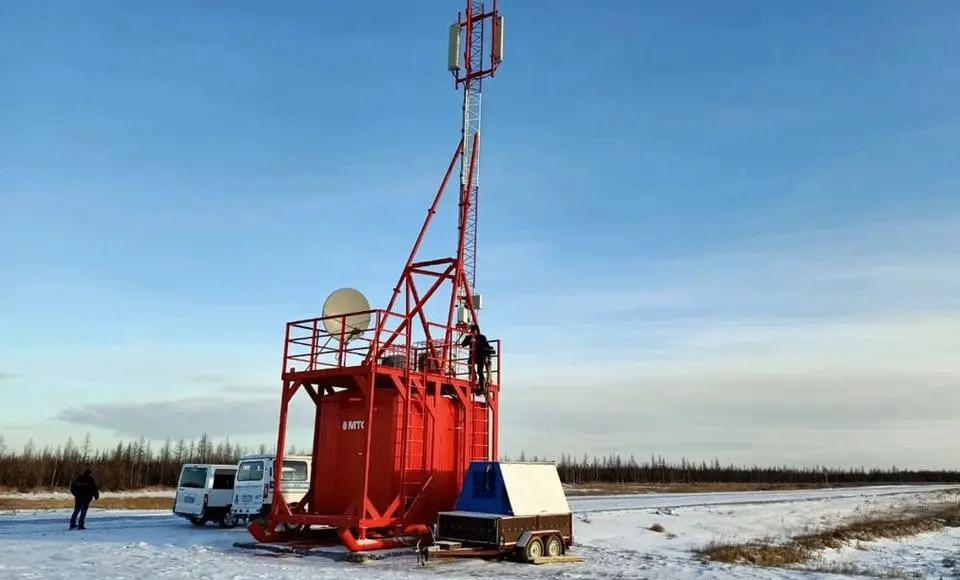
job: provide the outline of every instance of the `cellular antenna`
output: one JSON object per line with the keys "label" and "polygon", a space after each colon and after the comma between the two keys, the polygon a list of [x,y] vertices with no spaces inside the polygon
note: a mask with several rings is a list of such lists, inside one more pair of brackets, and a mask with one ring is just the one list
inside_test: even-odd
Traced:
{"label": "cellular antenna", "polygon": [[458,303],[458,322],[467,323],[476,320],[476,311],[480,309],[480,297],[476,290],[476,270],[478,225],[479,153],[483,78],[494,76],[503,59],[504,37],[504,18],[499,13],[497,0],[493,0],[488,10],[483,0],[467,0],[466,11],[458,13],[458,21],[451,25],[449,32],[448,67],[455,80],[455,87],[463,89],[462,127],[463,150],[460,160],[460,211],[458,251],[457,260],[463,267],[465,284],[458,285],[456,292]]}

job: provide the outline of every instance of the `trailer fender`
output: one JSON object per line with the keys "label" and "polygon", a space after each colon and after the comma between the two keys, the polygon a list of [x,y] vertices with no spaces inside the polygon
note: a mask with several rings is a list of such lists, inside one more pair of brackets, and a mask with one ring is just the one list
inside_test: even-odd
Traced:
{"label": "trailer fender", "polygon": [[525,549],[528,542],[535,538],[549,534],[560,534],[560,530],[535,530],[531,531],[527,531],[523,532],[516,543],[516,547],[521,550]]}

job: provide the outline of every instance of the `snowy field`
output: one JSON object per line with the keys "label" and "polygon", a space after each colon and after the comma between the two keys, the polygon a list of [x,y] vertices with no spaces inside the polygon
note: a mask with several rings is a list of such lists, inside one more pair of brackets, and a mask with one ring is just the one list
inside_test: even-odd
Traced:
{"label": "snowy field", "polygon": [[[470,560],[418,566],[414,555],[363,564],[338,563],[319,557],[271,556],[232,547],[234,542],[251,540],[245,529],[222,530],[212,524],[199,529],[165,511],[110,511],[91,509],[87,531],[67,531],[68,510],[0,512],[0,578],[86,579],[131,578],[251,579],[256,578],[376,578],[383,580],[406,578],[718,578],[846,578],[850,577],[801,571],[701,563],[692,552],[712,542],[785,539],[794,535],[817,531],[851,517],[865,516],[898,507],[947,501],[958,496],[944,493],[958,486],[899,486],[807,491],[658,494],[570,498],[575,515],[575,551],[587,558],[585,563],[538,566]],[[830,567],[854,564],[862,568],[890,568],[928,578],[957,577],[952,560],[960,554],[960,531],[944,530],[901,541],[878,541],[822,554],[822,563]],[[655,523],[664,526],[662,534],[647,529]]]}
{"label": "snowy field", "polygon": [[[0,492],[0,499],[12,499],[29,501],[42,500],[55,500],[68,499],[72,501],[72,495],[65,491],[57,491],[55,492]],[[168,497],[172,499],[175,495],[175,490],[171,489],[145,489],[143,490],[114,492],[110,491],[101,493],[101,498],[110,497],[122,498],[161,497]]]}

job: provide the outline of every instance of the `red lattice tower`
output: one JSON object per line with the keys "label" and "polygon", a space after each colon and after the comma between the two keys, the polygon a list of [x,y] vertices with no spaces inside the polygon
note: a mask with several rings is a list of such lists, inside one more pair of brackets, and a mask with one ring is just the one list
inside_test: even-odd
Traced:
{"label": "red lattice tower", "polygon": [[[287,504],[282,494],[282,470],[276,470],[271,512],[264,519],[249,524],[250,533],[261,542],[338,540],[355,552],[403,544],[402,536],[426,534],[438,511],[452,509],[470,462],[499,457],[500,340],[489,340],[494,349],[486,391],[478,386],[461,339],[471,323],[478,321],[479,295],[475,294],[481,89],[483,78],[494,76],[503,56],[503,22],[495,0],[488,6],[478,0],[470,0],[450,30],[448,65],[464,95],[461,137],[386,308],[372,310],[362,294],[349,288],[334,292],[324,305],[324,316],[287,323],[282,372],[282,389],[276,463],[284,461],[290,400],[303,390],[316,406],[310,491],[296,504]],[[453,257],[420,259],[419,252],[458,160],[460,164],[457,247]],[[428,320],[427,304],[442,299],[444,318],[441,322]]]}

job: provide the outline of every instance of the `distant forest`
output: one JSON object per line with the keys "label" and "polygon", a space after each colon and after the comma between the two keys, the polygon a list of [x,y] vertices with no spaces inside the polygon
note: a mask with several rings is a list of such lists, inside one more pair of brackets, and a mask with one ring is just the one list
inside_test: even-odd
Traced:
{"label": "distant forest", "polygon": [[[235,463],[244,454],[272,452],[272,448],[262,445],[253,449],[234,444],[227,440],[213,441],[205,435],[196,440],[167,441],[157,448],[144,439],[122,443],[110,449],[93,449],[88,435],[79,445],[71,439],[55,447],[36,448],[30,443],[18,452],[7,449],[0,435],[0,487],[27,490],[66,488],[74,476],[86,466],[92,469],[102,489],[116,491],[158,486],[175,486],[182,463]],[[894,483],[960,483],[960,471],[914,471],[895,468],[879,469],[800,468],[787,466],[722,466],[718,460],[697,463],[684,460],[670,462],[657,455],[644,460],[616,455],[575,458],[565,455],[555,459],[562,482],[573,484],[784,484],[837,485]],[[536,461],[545,459],[522,454],[514,459]],[[310,451],[291,447],[286,453],[305,453]]]}

